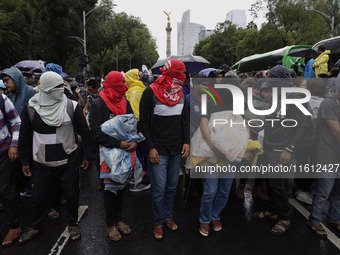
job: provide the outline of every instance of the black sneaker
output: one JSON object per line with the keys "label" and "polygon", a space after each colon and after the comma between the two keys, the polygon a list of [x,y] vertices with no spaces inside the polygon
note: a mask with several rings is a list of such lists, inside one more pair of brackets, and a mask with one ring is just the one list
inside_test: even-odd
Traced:
{"label": "black sneaker", "polygon": [[129,190],[132,192],[138,192],[150,189],[151,188],[151,184],[145,184],[139,183],[137,186],[133,187],[132,186]]}

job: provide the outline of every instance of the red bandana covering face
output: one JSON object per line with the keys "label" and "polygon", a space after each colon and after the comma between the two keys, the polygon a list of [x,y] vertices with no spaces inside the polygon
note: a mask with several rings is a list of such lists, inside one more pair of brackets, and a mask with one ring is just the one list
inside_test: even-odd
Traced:
{"label": "red bandana covering face", "polygon": [[171,59],[165,64],[163,68],[159,68],[162,72],[162,76],[161,76],[150,86],[158,100],[167,105],[170,106],[176,105],[181,99],[182,95],[182,87],[183,83],[187,76],[183,73],[186,69],[184,64],[182,61],[175,59]]}
{"label": "red bandana covering face", "polygon": [[126,114],[127,104],[126,100],[124,97],[127,87],[125,83],[123,82],[125,81],[124,77],[121,73],[116,71],[111,71],[107,76],[106,80],[104,81],[103,88],[104,88],[99,94],[99,95],[105,102],[107,106],[112,112],[115,115],[121,115]]}

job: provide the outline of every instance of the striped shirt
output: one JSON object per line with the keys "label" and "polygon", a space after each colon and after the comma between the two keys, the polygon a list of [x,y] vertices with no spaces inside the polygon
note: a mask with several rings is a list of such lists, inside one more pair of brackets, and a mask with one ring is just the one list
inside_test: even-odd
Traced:
{"label": "striped shirt", "polygon": [[[7,96],[3,95],[2,95],[4,102],[4,103],[6,114],[8,125],[7,127],[7,124],[2,111],[0,111],[0,152],[2,152],[6,150],[10,147],[18,147],[18,141],[20,128],[21,124],[21,120],[19,115],[13,104]],[[10,127],[11,129],[11,133],[9,132],[8,127]]]}

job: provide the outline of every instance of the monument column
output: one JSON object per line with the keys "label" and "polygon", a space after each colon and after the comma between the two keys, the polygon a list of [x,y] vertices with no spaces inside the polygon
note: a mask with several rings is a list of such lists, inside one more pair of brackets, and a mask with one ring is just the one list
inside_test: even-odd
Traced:
{"label": "monument column", "polygon": [[171,12],[168,13],[164,11],[164,12],[167,16],[168,17],[167,19],[168,21],[166,29],[167,35],[166,53],[166,57],[170,57],[171,55],[171,33],[172,29],[170,23],[170,16]]}

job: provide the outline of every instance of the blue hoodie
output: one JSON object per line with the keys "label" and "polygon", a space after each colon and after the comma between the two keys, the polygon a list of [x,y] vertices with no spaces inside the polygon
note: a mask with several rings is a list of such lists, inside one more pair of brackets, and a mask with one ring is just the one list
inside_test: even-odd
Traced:
{"label": "blue hoodie", "polygon": [[22,74],[18,68],[12,66],[11,68],[10,68],[1,74],[3,75],[7,75],[11,77],[14,81],[16,84],[18,88],[17,93],[9,92],[8,97],[13,103],[19,115],[21,115],[23,109],[25,105],[29,100],[29,99],[35,95],[36,91],[31,87],[27,85],[25,79]]}

